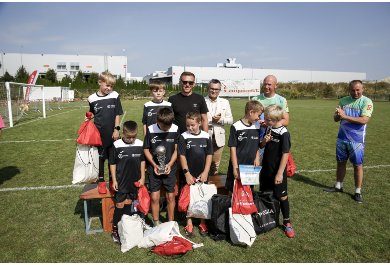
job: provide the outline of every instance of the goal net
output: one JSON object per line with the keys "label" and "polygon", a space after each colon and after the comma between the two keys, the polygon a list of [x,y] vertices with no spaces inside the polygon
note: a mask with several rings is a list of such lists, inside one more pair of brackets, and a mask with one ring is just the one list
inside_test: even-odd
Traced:
{"label": "goal net", "polygon": [[0,83],[0,113],[3,118],[4,122],[7,127],[12,127],[17,124],[23,121],[36,119],[41,118],[46,118],[46,111],[44,90],[42,85],[33,85],[22,83],[8,82]]}

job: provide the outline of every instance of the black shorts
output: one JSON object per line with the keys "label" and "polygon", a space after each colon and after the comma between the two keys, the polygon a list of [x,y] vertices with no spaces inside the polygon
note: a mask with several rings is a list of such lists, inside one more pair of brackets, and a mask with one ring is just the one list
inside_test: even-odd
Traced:
{"label": "black shorts", "polygon": [[109,156],[112,150],[111,150],[113,147],[113,145],[107,147],[99,146],[97,147],[99,155],[99,159],[104,160],[108,159]]}
{"label": "black shorts", "polygon": [[148,167],[149,183],[149,191],[151,192],[155,192],[160,191],[161,187],[161,185],[164,185],[165,190],[170,193],[175,191],[176,177],[176,167],[173,167],[169,175],[164,175],[166,174],[160,175],[155,175],[153,171],[153,167]]}
{"label": "black shorts", "polygon": [[132,202],[137,199],[137,194],[131,193],[126,193],[116,192],[114,198],[115,202],[118,203],[124,202],[126,199],[130,199]]}
{"label": "black shorts", "polygon": [[261,174],[260,175],[260,186],[259,190],[262,191],[273,191],[276,198],[280,198],[288,195],[287,188],[287,178],[286,171],[283,175],[283,178],[282,183],[276,185],[275,182],[275,175]]}

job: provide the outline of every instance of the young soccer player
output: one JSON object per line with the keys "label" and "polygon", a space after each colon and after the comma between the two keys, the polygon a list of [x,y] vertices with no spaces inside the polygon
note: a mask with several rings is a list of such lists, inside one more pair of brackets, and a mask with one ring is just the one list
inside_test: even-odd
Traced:
{"label": "young soccer player", "polygon": [[286,127],[282,126],[283,111],[282,107],[275,105],[269,105],[264,112],[265,122],[268,127],[265,137],[261,142],[261,148],[265,147],[264,152],[264,156],[262,162],[262,169],[260,173],[260,191],[272,190],[277,199],[280,201],[280,206],[283,217],[284,230],[287,237],[292,238],[296,235],[292,227],[289,214],[290,210],[289,205],[287,187],[287,178],[286,167],[288,159],[288,155],[291,146],[290,135]]}
{"label": "young soccer player", "polygon": [[263,111],[263,107],[261,103],[255,100],[251,100],[246,103],[245,110],[245,116],[233,124],[230,129],[230,134],[228,144],[230,148],[230,158],[225,186],[231,195],[234,184],[234,179],[239,178],[239,165],[242,164],[258,166],[260,165],[259,140],[259,132],[260,130],[259,117]]}
{"label": "young soccer player", "polygon": [[[190,185],[194,184],[194,178],[204,183],[207,182],[210,167],[213,153],[211,140],[208,132],[203,131],[200,129],[201,123],[201,116],[199,113],[191,112],[186,115],[186,123],[187,131],[181,134],[179,141],[179,154],[181,166],[185,177],[186,184]],[[187,225],[185,228],[186,235],[190,237],[193,235],[193,224],[191,218],[187,218]],[[199,231],[202,236],[206,235],[208,230],[204,219],[200,219]]]}
{"label": "young soccer player", "polygon": [[[174,116],[173,111],[167,107],[162,107],[157,113],[157,123],[149,126],[147,130],[144,142],[144,151],[145,157],[148,163],[147,170],[149,178],[149,189],[151,193],[151,207],[154,226],[159,225],[160,197],[160,192],[161,186],[163,184],[166,191],[167,209],[168,221],[174,221],[175,195],[176,174],[177,166],[176,162],[177,156],[177,147],[178,139],[180,135],[177,126],[173,124]],[[165,147],[165,155],[159,157],[164,160],[165,167],[163,173],[159,173],[159,164],[157,153],[157,148],[161,146]]]}
{"label": "young soccer player", "polygon": [[131,205],[133,201],[137,199],[137,189],[133,182],[139,181],[140,185],[144,185],[145,179],[145,162],[143,148],[143,142],[135,137],[137,137],[137,123],[134,121],[126,121],[123,125],[123,137],[115,142],[109,159],[110,169],[113,181],[113,188],[115,191],[115,196],[114,198],[116,203],[113,217],[112,238],[114,242],[120,243],[117,226],[123,214],[131,215]]}
{"label": "young soccer player", "polygon": [[[94,122],[100,133],[102,142],[102,146],[98,147],[99,155],[99,168],[98,191],[99,193],[103,194],[107,193],[106,186],[104,179],[104,164],[106,159],[107,159],[114,142],[119,139],[120,121],[120,117],[123,113],[121,102],[118,93],[112,90],[117,80],[110,72],[104,72],[99,75],[98,84],[100,89],[95,93],[89,96],[88,99],[90,110],[94,116]],[[112,186],[112,179],[109,169],[109,173],[110,189]]]}
{"label": "young soccer player", "polygon": [[170,102],[163,100],[163,98],[165,94],[165,87],[164,83],[158,80],[157,80],[150,83],[149,88],[152,95],[152,100],[145,103],[144,106],[143,115],[142,119],[144,135],[146,135],[146,131],[148,127],[149,126],[157,122],[156,115],[158,110],[163,107],[167,107],[172,108]]}

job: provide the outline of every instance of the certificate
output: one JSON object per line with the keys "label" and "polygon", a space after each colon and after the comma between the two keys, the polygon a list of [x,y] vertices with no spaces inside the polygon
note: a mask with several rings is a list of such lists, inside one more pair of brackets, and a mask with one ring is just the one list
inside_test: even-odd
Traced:
{"label": "certificate", "polygon": [[262,167],[260,166],[246,165],[239,165],[239,172],[242,185],[258,185],[259,183],[259,174],[261,170]]}

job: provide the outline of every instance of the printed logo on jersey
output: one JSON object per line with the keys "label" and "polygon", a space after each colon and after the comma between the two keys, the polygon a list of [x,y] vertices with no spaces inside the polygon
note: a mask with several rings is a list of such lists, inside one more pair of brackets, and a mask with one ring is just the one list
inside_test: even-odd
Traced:
{"label": "printed logo on jersey", "polygon": [[141,156],[141,154],[132,154],[132,157],[136,157],[137,158]]}
{"label": "printed logo on jersey", "polygon": [[148,116],[150,117],[151,116],[157,113],[155,112],[154,114],[153,111],[155,109],[150,109],[147,115]]}
{"label": "printed logo on jersey", "polygon": [[156,136],[151,139],[151,143],[155,143],[160,141],[162,141],[158,139],[157,140],[158,136]]}
{"label": "printed logo on jersey", "polygon": [[114,104],[110,105],[107,105],[107,108],[110,109],[110,108],[114,109],[116,105]]}
{"label": "printed logo on jersey", "polygon": [[193,108],[198,108],[198,104],[196,103],[194,103],[193,106]]}
{"label": "printed logo on jersey", "polygon": [[118,158],[121,159],[124,157],[128,157],[128,155],[122,153],[125,151],[121,151],[118,155]]}
{"label": "printed logo on jersey", "polygon": [[192,144],[191,145],[192,141],[188,141],[188,142],[186,146],[187,149],[191,149],[189,148],[194,147],[197,145]]}
{"label": "printed logo on jersey", "polygon": [[98,103],[96,103],[96,106],[95,104],[94,109],[95,113],[97,113],[99,109],[102,109],[104,107],[98,107]]}
{"label": "printed logo on jersey", "polygon": [[242,140],[247,138],[245,135],[244,137],[245,133],[246,132],[241,132],[243,133],[240,133],[238,137],[238,141],[242,141]]}
{"label": "printed logo on jersey", "polygon": [[256,140],[260,138],[257,136],[251,136],[251,140],[252,139]]}
{"label": "printed logo on jersey", "polygon": [[174,142],[176,140],[174,139],[168,139],[170,138],[166,139],[165,138],[166,142]]}

